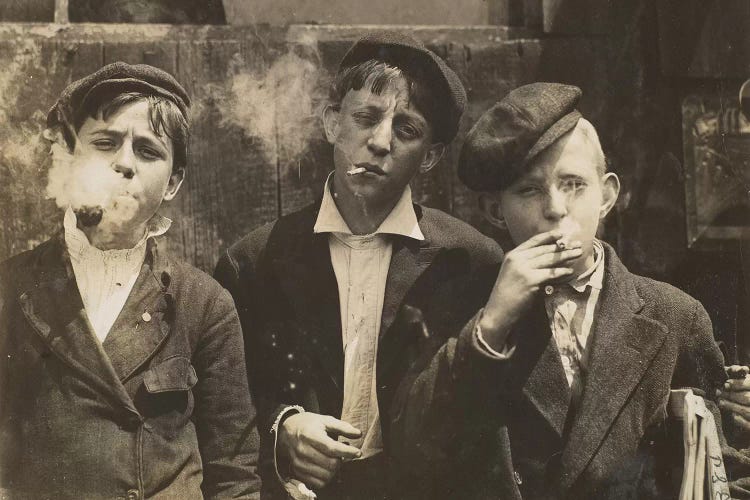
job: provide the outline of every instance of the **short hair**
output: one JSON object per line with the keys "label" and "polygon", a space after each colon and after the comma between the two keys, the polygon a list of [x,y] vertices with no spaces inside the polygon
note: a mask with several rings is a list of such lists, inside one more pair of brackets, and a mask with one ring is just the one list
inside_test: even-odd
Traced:
{"label": "short hair", "polygon": [[397,66],[375,59],[371,59],[352,66],[341,68],[335,76],[330,94],[330,101],[337,108],[350,90],[361,90],[369,83],[369,89],[373,94],[380,95],[393,82],[402,77],[406,81],[410,101],[425,118],[430,125],[433,132],[433,139],[437,132],[440,113],[436,95],[429,84],[425,75],[415,69],[407,71]]}
{"label": "short hair", "polygon": [[606,173],[608,169],[608,160],[603,151],[598,134],[593,124],[584,118],[580,118],[572,131],[579,131],[581,135],[593,150],[596,157],[597,165],[597,169],[600,175],[602,175]]}
{"label": "short hair", "polygon": [[160,96],[136,91],[119,93],[111,97],[104,98],[87,104],[85,109],[76,114],[76,118],[74,124],[75,132],[78,132],[87,118],[101,118],[106,120],[124,106],[142,100],[147,100],[149,109],[148,116],[151,128],[159,136],[166,135],[172,141],[173,149],[173,160],[172,171],[174,172],[187,166],[187,162],[189,139],[189,125],[187,117],[183,114],[175,103],[168,99]]}

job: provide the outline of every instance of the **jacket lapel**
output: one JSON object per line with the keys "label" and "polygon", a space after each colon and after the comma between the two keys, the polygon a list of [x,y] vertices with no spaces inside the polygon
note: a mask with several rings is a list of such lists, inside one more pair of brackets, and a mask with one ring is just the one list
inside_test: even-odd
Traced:
{"label": "jacket lapel", "polygon": [[523,379],[523,395],[537,410],[542,415],[559,437],[563,436],[566,420],[568,414],[571,394],[557,346],[549,326],[543,298],[539,297],[535,302],[523,325],[517,329],[517,336],[528,336],[529,342],[519,344],[518,349],[523,349],[515,354],[521,362],[517,372]]}
{"label": "jacket lapel", "polygon": [[117,406],[124,406],[131,411],[137,413],[129,396],[120,382],[100,344],[96,338],[85,311],[72,269],[69,265],[67,255],[61,237],[51,242],[51,246],[42,256],[38,267],[34,268],[20,288],[25,291],[20,295],[19,300],[23,313],[50,351],[65,364],[102,393],[117,402]]}
{"label": "jacket lapel", "polygon": [[144,363],[149,359],[167,337],[170,330],[170,322],[174,315],[172,296],[167,292],[171,280],[168,262],[157,250],[157,243],[152,239],[148,239],[149,250],[146,255],[146,260],[142,266],[138,277],[124,306],[103,343],[103,349],[107,354],[119,379],[124,382]]}
{"label": "jacket lapel", "polygon": [[605,245],[606,253],[606,273],[596,321],[593,330],[589,369],[586,379],[580,407],[576,415],[562,460],[562,488],[568,489],[590,462],[602,444],[615,419],[623,410],[631,394],[650,366],[666,337],[665,327],[660,323],[639,314],[644,305],[635,288],[632,275],[626,269],[609,246]]}
{"label": "jacket lapel", "polygon": [[413,240],[409,241],[405,238],[398,237],[394,240],[392,255],[386,283],[381,321],[380,334],[381,338],[390,328],[408,292],[421,275],[430,265],[441,248],[429,246],[428,242],[424,241],[420,244]]}
{"label": "jacket lapel", "polygon": [[336,387],[343,393],[343,368],[344,362],[338,287],[331,260],[328,242],[328,234],[314,234],[313,229],[318,210],[311,210],[304,213],[302,220],[297,220],[289,226],[279,227],[277,234],[272,235],[273,241],[269,241],[269,255],[275,255],[273,263],[275,273],[293,312],[290,316],[296,320],[294,325],[306,350],[312,351]]}

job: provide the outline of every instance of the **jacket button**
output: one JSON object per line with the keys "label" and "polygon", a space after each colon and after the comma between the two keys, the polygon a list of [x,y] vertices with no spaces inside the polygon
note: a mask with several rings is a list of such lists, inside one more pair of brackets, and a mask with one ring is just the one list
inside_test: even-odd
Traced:
{"label": "jacket button", "polygon": [[127,500],[137,500],[140,498],[139,491],[134,489],[132,489],[127,491]]}
{"label": "jacket button", "polygon": [[517,485],[521,485],[522,483],[522,479],[520,474],[516,471],[514,471],[514,478]]}

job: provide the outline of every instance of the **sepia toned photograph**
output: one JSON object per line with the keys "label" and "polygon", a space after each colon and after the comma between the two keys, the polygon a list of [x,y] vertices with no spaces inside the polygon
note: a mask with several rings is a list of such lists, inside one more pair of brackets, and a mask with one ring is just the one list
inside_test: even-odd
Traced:
{"label": "sepia toned photograph", "polygon": [[417,500],[750,500],[750,36],[750,3],[746,0],[410,0],[0,0],[0,500],[93,499]]}

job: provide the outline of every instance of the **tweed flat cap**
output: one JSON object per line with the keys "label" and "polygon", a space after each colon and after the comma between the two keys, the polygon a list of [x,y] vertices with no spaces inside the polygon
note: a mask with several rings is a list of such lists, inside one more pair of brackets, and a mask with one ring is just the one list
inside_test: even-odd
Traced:
{"label": "tweed flat cap", "polygon": [[432,88],[437,90],[436,101],[441,104],[437,114],[438,123],[432,125],[439,140],[449,143],[456,135],[461,117],[465,108],[467,98],[465,88],[456,73],[436,54],[419,41],[406,34],[390,31],[376,31],[364,35],[346,53],[340,63],[339,70],[370,60],[379,60],[401,69],[406,73],[417,72],[426,75]]}
{"label": "tweed flat cap", "polygon": [[[63,125],[63,132],[68,135],[73,124],[80,123],[86,110],[87,103],[94,101],[109,93],[116,94],[129,91],[136,91],[165,98],[175,103],[184,116],[188,118],[188,109],[190,105],[190,98],[185,90],[172,75],[161,69],[145,64],[132,65],[122,62],[116,62],[107,65],[92,74],[73,82],[64,89],[59,98],[50,110],[47,116],[47,126],[51,128],[58,125]],[[71,144],[70,137],[65,137]]]}
{"label": "tweed flat cap", "polygon": [[563,135],[574,128],[581,116],[576,107],[582,93],[578,87],[563,84],[538,82],[517,88],[483,114],[468,134],[459,158],[458,175],[462,182],[472,190],[481,191],[500,190],[510,185],[522,175],[531,161]]}

